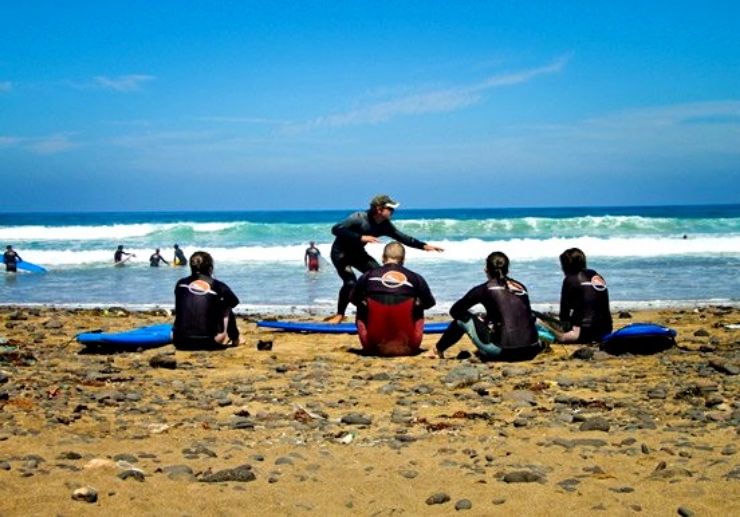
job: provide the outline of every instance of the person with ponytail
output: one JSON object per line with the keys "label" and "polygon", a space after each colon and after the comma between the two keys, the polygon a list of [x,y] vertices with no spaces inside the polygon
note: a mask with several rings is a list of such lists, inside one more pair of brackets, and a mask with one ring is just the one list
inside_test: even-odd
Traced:
{"label": "person with ponytail", "polygon": [[[480,357],[485,360],[512,361],[522,361],[534,358],[542,349],[531,308],[527,290],[523,284],[508,277],[509,267],[509,259],[503,252],[495,251],[487,257],[485,268],[487,281],[474,287],[452,306],[450,311],[453,321],[436,344],[436,355],[442,359],[446,350],[456,343],[467,333],[478,350]],[[470,309],[479,303],[487,310],[483,318],[470,313]]]}
{"label": "person with ponytail", "polygon": [[212,256],[204,251],[196,251],[189,259],[191,275],[179,280],[175,287],[175,321],[173,327],[173,341],[177,349],[204,349],[223,348],[228,345],[235,346],[239,344],[239,334],[233,309],[239,304],[239,300],[228,285],[212,277],[214,262]]}

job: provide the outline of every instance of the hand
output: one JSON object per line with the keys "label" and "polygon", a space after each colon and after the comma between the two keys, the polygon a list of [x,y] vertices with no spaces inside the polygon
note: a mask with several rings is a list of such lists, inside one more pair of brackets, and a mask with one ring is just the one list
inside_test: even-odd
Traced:
{"label": "hand", "polygon": [[378,238],[370,235],[363,235],[361,238],[361,242],[366,243],[376,243],[380,242]]}
{"label": "hand", "polygon": [[430,251],[443,252],[444,250],[443,248],[436,246],[428,244],[426,244],[423,248],[424,251]]}

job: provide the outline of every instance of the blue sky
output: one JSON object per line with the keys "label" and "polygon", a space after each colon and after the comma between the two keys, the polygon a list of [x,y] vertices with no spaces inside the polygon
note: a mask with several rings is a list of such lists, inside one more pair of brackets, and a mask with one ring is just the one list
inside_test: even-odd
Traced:
{"label": "blue sky", "polygon": [[740,179],[740,6],[737,2],[587,1],[570,2],[302,1],[282,2],[0,1],[0,167],[3,201],[0,211],[308,209],[363,207],[374,193],[389,192],[407,207],[489,207],[717,203],[737,202]]}

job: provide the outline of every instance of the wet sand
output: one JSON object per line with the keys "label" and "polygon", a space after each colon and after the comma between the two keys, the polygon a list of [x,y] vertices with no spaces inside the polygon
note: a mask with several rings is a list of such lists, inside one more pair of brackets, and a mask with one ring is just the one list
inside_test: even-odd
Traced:
{"label": "wet sand", "polygon": [[[615,327],[639,320],[669,325],[679,331],[676,348],[651,356],[611,356],[593,349],[556,345],[532,361],[514,364],[478,362],[466,337],[442,361],[426,356],[384,359],[361,356],[354,336],[288,334],[255,328],[255,316],[239,319],[243,345],[222,351],[184,352],[169,346],[143,351],[83,354],[73,335],[88,329],[122,330],[171,319],[164,312],[132,313],[118,309],[74,311],[0,307],[0,379],[0,516],[109,514],[212,515],[441,515],[460,511],[466,515],[718,515],[740,515],[740,457],[737,452],[740,427],[740,308],[720,307],[634,312],[615,316]],[[431,348],[438,336],[426,336],[423,348]],[[272,343],[271,350],[257,350],[259,340]]]}

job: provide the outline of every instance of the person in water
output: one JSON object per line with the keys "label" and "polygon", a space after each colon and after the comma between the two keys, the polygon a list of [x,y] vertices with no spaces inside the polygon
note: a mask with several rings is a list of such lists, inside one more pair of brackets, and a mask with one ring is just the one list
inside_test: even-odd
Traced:
{"label": "person in water", "polygon": [[[526,287],[521,283],[508,277],[509,259],[503,252],[495,251],[487,257],[485,267],[487,281],[473,288],[452,305],[450,311],[453,321],[442,335],[436,345],[437,356],[443,359],[445,351],[460,340],[466,332],[478,349],[480,357],[485,360],[512,361],[528,360],[534,358],[543,348],[540,342]],[[486,311],[485,316],[481,318],[471,313],[469,309],[478,304],[482,304]]]}
{"label": "person in water", "polygon": [[404,266],[405,256],[405,247],[394,240],[385,246],[382,257],[383,266],[372,269],[360,277],[350,295],[350,300],[357,308],[356,323],[359,337],[365,351],[384,356],[412,355],[418,351],[423,337],[424,311],[434,306],[436,302],[425,279]]}
{"label": "person in water", "polygon": [[571,248],[564,251],[559,257],[562,270],[565,276],[561,291],[559,318],[562,331],[555,333],[560,343],[588,343],[600,341],[603,337],[612,332],[612,319],[610,311],[608,289],[605,279],[595,271],[587,268],[586,256],[583,251],[577,248]]}
{"label": "person in water", "polygon": [[122,245],[118,245],[116,250],[114,253],[114,263],[119,264],[117,263],[121,263],[124,259],[124,256],[129,257],[127,256],[135,257],[135,255],[124,251],[124,246]]}
{"label": "person in water", "polygon": [[188,263],[184,253],[178,244],[174,244],[173,249],[174,247],[174,252],[173,265],[178,266],[184,266]]}
{"label": "person in water", "polygon": [[17,263],[22,261],[22,259],[16,251],[12,247],[12,245],[7,245],[6,250],[3,255],[3,261],[6,268],[6,272],[17,272]]}
{"label": "person in water", "polygon": [[160,263],[160,262],[164,262],[165,264],[169,265],[169,262],[161,256],[159,247],[157,248],[153,254],[149,257],[150,265],[150,267],[159,267]]}
{"label": "person in water", "polygon": [[305,251],[304,256],[304,263],[308,270],[312,272],[318,272],[319,270],[321,254],[319,249],[315,245],[315,241],[310,241],[309,246]]}
{"label": "person in water", "polygon": [[175,288],[175,320],[173,328],[173,342],[177,348],[194,349],[222,348],[227,345],[236,346],[239,342],[239,332],[233,310],[239,303],[239,299],[225,283],[213,278],[214,261],[210,254],[204,251],[197,251],[190,256],[191,275],[177,281]]}
{"label": "person in water", "polygon": [[332,233],[335,237],[331,250],[331,259],[342,282],[338,297],[336,314],[325,321],[332,323],[339,323],[344,320],[350,294],[356,283],[357,278],[352,268],[364,273],[381,265],[365,251],[365,246],[369,243],[377,243],[380,236],[387,236],[409,247],[431,251],[442,252],[442,248],[428,244],[401,232],[392,224],[391,219],[399,204],[387,195],[377,195],[372,199],[368,210],[354,213],[332,227]]}

